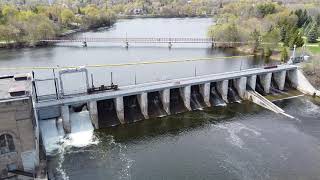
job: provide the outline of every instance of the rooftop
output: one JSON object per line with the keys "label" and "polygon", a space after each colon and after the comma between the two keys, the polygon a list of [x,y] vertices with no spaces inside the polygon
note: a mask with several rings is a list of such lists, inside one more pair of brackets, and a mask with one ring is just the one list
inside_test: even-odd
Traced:
{"label": "rooftop", "polygon": [[0,77],[0,102],[6,100],[11,100],[18,99],[18,98],[30,96],[32,87],[31,79],[31,75],[29,74],[15,74],[17,75],[1,76]]}

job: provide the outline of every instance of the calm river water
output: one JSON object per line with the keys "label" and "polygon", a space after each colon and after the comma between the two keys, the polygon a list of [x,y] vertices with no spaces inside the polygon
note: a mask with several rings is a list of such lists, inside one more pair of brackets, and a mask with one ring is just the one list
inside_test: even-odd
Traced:
{"label": "calm river water", "polygon": [[[40,121],[40,127],[43,135],[48,157],[51,176],[57,179],[129,179],[136,180],[159,179],[224,179],[228,180],[285,179],[320,179],[320,102],[309,97],[300,97],[275,102],[282,108],[296,119],[290,119],[266,110],[248,102],[229,104],[225,107],[213,107],[198,111],[185,113],[161,118],[151,119],[128,125],[94,131],[89,121],[89,116],[87,111],[71,114],[72,134],[65,135],[61,127],[61,121],[52,120]],[[80,44],[62,44],[55,47],[35,49],[5,50],[0,50],[0,67],[29,66],[56,66],[136,62],[137,61],[213,57],[240,55],[232,51],[213,50],[202,45],[196,47],[189,45],[176,45],[170,50],[164,45],[159,46],[133,45],[127,49],[115,45],[105,44],[89,44],[87,48],[82,48]],[[155,65],[151,65],[111,68],[91,68],[89,73],[94,73],[94,84],[105,84],[110,82],[109,72],[114,72],[114,81],[120,85],[127,85],[145,82],[229,71],[237,71],[241,68],[246,68],[265,63],[257,58],[249,58],[217,59],[208,61]],[[144,19],[120,20],[114,27],[98,32],[83,33],[77,36],[116,37],[204,37],[208,26],[213,23],[211,19],[195,19]],[[82,86],[79,80],[69,79],[70,83],[70,92]],[[41,71],[37,70],[35,75],[40,78],[51,76],[51,71]],[[9,74],[7,70],[0,74]]]}

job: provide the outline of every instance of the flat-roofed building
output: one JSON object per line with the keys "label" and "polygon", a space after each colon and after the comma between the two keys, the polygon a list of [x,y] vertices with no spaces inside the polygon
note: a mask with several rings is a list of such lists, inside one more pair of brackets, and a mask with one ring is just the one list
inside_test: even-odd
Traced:
{"label": "flat-roofed building", "polygon": [[34,111],[32,97],[32,79],[30,74],[20,74],[13,76],[4,76],[0,77],[0,179],[3,178],[34,179],[31,177],[35,173],[39,163],[39,133],[37,123],[37,117],[34,116]]}

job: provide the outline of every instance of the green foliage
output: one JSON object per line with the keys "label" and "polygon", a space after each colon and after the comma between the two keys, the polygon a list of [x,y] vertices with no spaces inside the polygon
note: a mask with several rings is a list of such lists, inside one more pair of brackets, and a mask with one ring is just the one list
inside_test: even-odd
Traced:
{"label": "green foliage", "polygon": [[61,21],[64,26],[67,26],[74,21],[75,17],[74,13],[69,9],[63,9],[61,13]]}
{"label": "green foliage", "polygon": [[210,37],[214,37],[216,41],[229,42],[236,42],[241,41],[241,35],[237,26],[235,23],[228,23],[226,24],[221,24],[212,26],[209,30],[209,32],[208,32]]}
{"label": "green foliage", "polygon": [[267,58],[271,57],[272,55],[272,51],[270,47],[264,47],[264,49],[263,53],[264,51],[263,55]]}
{"label": "green foliage", "polygon": [[257,8],[258,14],[260,17],[264,17],[269,14],[272,14],[276,12],[276,7],[274,3],[269,2],[267,3],[261,3],[257,5]]}
{"label": "green foliage", "polygon": [[6,41],[4,42],[11,43],[9,42],[14,41],[18,39],[20,31],[13,26],[12,25],[6,26],[8,25],[0,25],[0,41]]}
{"label": "green foliage", "polygon": [[318,14],[315,19],[317,26],[320,27],[320,14]]}
{"label": "green foliage", "polygon": [[291,48],[295,47],[293,46],[296,45],[296,47],[302,47],[304,44],[304,38],[303,40],[302,35],[298,30],[294,30],[291,34],[291,37],[290,35],[288,46]]}
{"label": "green foliage", "polygon": [[289,58],[288,52],[286,47],[282,47],[281,54],[281,61],[283,62],[287,62]]}
{"label": "green foliage", "polygon": [[307,39],[308,43],[317,43],[317,40],[319,36],[318,27],[316,23],[314,23],[311,28],[307,36]]}
{"label": "green foliage", "polygon": [[261,35],[260,32],[255,29],[254,30],[251,34],[250,32],[250,36],[253,41],[253,52],[257,52],[260,45],[260,39]]}
{"label": "green foliage", "polygon": [[301,9],[299,9],[295,11],[296,16],[298,17],[297,26],[299,28],[300,28],[307,24],[311,21],[312,18],[308,15],[308,13],[306,9],[304,11]]}

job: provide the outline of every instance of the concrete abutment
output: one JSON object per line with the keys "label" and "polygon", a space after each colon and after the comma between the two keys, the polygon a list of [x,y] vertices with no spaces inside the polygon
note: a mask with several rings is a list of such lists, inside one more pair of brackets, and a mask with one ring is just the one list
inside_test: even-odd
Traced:
{"label": "concrete abutment", "polygon": [[116,113],[119,120],[121,124],[125,124],[124,115],[124,106],[123,97],[121,96],[119,97],[118,97],[114,99],[114,103],[116,108]]}
{"label": "concrete abutment", "polygon": [[198,87],[200,87],[200,92],[203,97],[204,101],[206,105],[206,106],[210,107],[211,106],[210,99],[210,90],[211,84],[209,83],[204,83],[206,84],[202,84]]}
{"label": "concrete abutment", "polygon": [[70,114],[69,107],[68,105],[64,105],[62,106],[61,107],[61,115],[63,127],[65,132],[67,133],[71,133],[71,129]]}
{"label": "concrete abutment", "polygon": [[286,77],[286,71],[279,71],[281,72],[277,72],[273,73],[273,78],[279,89],[280,90],[284,90],[285,83]]}
{"label": "concrete abutment", "polygon": [[224,80],[216,83],[217,90],[223,100],[227,103],[228,103],[228,80]]}
{"label": "concrete abutment", "polygon": [[259,75],[259,78],[264,91],[264,92],[268,94],[269,93],[270,93],[271,82],[272,78],[272,73],[265,73],[267,74],[263,74]]}

